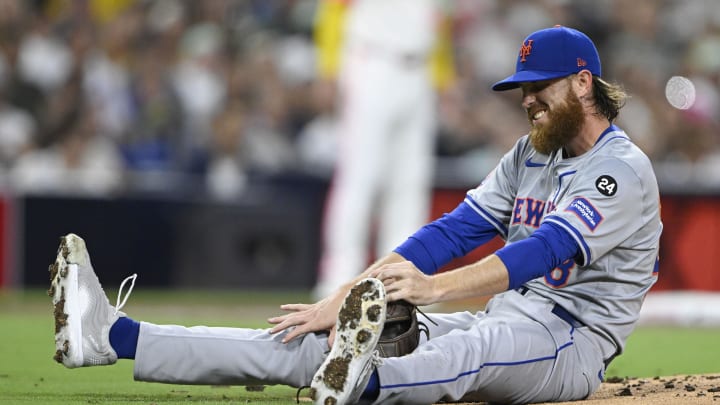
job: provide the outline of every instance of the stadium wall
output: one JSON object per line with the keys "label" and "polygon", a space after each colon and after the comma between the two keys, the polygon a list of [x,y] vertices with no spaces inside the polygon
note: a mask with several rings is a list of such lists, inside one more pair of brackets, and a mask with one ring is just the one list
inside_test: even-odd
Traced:
{"label": "stadium wall", "polygon": [[[175,196],[139,195],[116,198],[86,198],[74,196],[4,195],[0,200],[0,287],[26,286],[45,287],[47,283],[47,267],[54,259],[59,236],[73,231],[86,238],[94,265],[105,283],[114,285],[133,272],[141,273],[145,286],[227,288],[244,287],[267,288],[309,288],[314,285],[320,250],[320,227],[326,182],[309,179],[289,179],[253,190],[245,200],[231,202],[216,202],[192,196]],[[720,273],[714,268],[720,261],[720,196],[664,194],[662,198],[663,231],[659,279],[653,291],[693,291],[720,292]],[[444,188],[435,191],[432,215],[435,218],[453,209],[465,196],[466,189]],[[477,249],[468,256],[451,263],[447,268],[475,261],[502,245],[502,241],[497,238],[488,245]]]}

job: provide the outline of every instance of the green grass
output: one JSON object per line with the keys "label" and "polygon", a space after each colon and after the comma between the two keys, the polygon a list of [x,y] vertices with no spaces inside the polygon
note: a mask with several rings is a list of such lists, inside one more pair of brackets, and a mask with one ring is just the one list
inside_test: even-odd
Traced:
{"label": "green grass", "polygon": [[[5,404],[205,404],[288,404],[295,403],[296,389],[285,386],[268,386],[261,392],[248,391],[245,387],[169,385],[133,381],[132,361],[122,360],[112,366],[68,370],[51,359],[54,354],[52,307],[49,297],[39,291],[12,293],[0,291],[0,388],[0,403]],[[125,308],[136,318],[152,322],[194,325],[264,327],[268,325],[264,320],[268,316],[279,313],[278,304],[288,302],[307,302],[307,294],[289,293],[226,292],[216,291],[211,293],[173,292],[149,292],[135,293]],[[115,293],[110,293],[111,300],[114,305]],[[255,314],[249,319],[248,314]]]}
{"label": "green grass", "polygon": [[[295,404],[295,388],[283,386],[266,387],[263,392],[252,392],[238,386],[222,387],[172,385],[138,382],[132,381],[132,361],[122,360],[113,366],[69,370],[51,360],[54,353],[52,307],[49,299],[42,291],[19,292],[0,292],[0,403],[5,404],[230,404],[242,403],[261,404]],[[265,318],[278,312],[278,304],[289,302],[308,302],[308,293],[287,292],[257,293],[217,291],[211,293],[187,292],[155,292],[139,291],[134,294],[125,309],[135,318],[157,323],[200,324],[223,326],[266,327]],[[649,377],[653,376],[720,372],[720,351],[716,348],[720,338],[720,329],[640,328],[629,340],[626,353],[611,364],[606,376],[620,376]],[[110,293],[113,304],[115,295]]]}
{"label": "green grass", "polygon": [[631,377],[646,377],[691,374],[720,373],[720,351],[717,346],[720,341],[720,328],[683,328],[661,327],[641,327],[635,331],[628,341],[625,353],[614,360],[606,372],[606,376]]}

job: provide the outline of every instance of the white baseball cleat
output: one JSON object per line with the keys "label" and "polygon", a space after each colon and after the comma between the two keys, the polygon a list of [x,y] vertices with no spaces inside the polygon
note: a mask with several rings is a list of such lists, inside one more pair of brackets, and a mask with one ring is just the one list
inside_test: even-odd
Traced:
{"label": "white baseball cleat", "polygon": [[[119,311],[127,300],[134,285],[136,273],[125,279],[121,285],[118,295],[118,304],[114,309],[110,304],[91,265],[89,256],[83,239],[72,233],[62,237],[55,262],[49,266],[51,285],[48,293],[52,298],[54,307],[56,352],[53,359],[69,368],[87,366],[115,364],[117,356],[109,341],[109,330],[117,319],[125,314]],[[128,280],[133,281],[121,305],[119,302],[123,287]]]}
{"label": "white baseball cleat", "polygon": [[357,403],[374,369],[381,361],[375,349],[386,319],[386,296],[382,282],[373,278],[366,278],[355,284],[346,297],[338,315],[335,340],[328,356],[313,377],[311,384],[310,396],[316,404],[328,405]]}

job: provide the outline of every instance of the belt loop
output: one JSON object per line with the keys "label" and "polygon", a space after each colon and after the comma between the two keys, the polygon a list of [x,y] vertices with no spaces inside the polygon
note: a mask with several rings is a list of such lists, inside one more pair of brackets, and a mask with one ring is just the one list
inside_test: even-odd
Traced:
{"label": "belt loop", "polygon": [[576,318],[563,307],[557,304],[555,304],[551,312],[575,328],[578,328],[584,326],[582,322]]}
{"label": "belt loop", "polygon": [[[576,328],[580,327],[585,326],[583,323],[561,306],[557,304],[555,304],[552,309],[551,312],[572,326]],[[515,290],[520,294],[524,296],[530,291],[525,285],[520,287]]]}

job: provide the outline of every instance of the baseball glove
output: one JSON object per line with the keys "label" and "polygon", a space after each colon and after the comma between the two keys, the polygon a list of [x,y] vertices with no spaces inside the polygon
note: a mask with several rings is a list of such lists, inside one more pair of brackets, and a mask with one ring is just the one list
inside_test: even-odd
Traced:
{"label": "baseball glove", "polygon": [[417,316],[418,308],[404,300],[387,302],[386,319],[383,330],[377,344],[377,349],[382,357],[400,357],[410,353],[419,345],[420,332],[423,331],[428,337],[428,330],[425,324],[418,322]]}

